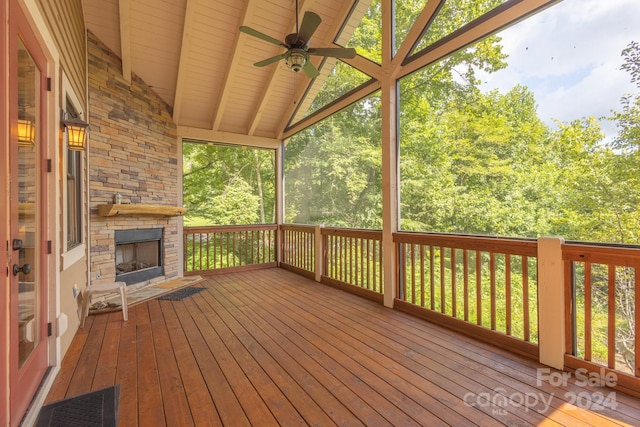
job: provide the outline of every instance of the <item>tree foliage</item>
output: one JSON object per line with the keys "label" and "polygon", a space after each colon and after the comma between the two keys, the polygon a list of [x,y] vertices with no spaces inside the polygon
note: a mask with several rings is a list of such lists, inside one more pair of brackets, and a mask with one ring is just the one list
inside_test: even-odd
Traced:
{"label": "tree foliage", "polygon": [[243,147],[236,147],[195,142],[183,142],[183,176],[184,202],[188,209],[185,220],[188,225],[227,225],[275,223],[275,151]]}

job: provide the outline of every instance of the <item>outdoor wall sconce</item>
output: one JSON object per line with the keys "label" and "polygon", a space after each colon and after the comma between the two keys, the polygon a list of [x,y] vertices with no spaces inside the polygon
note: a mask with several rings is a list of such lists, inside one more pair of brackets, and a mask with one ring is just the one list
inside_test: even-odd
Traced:
{"label": "outdoor wall sconce", "polygon": [[35,145],[35,126],[33,121],[28,119],[18,119],[18,144],[22,146],[31,146]]}
{"label": "outdoor wall sconce", "polygon": [[90,125],[79,118],[72,118],[70,119],[66,119],[62,121],[63,126],[66,127],[67,133],[67,140],[68,148],[72,150],[81,151],[85,149],[86,145],[87,133],[89,126]]}

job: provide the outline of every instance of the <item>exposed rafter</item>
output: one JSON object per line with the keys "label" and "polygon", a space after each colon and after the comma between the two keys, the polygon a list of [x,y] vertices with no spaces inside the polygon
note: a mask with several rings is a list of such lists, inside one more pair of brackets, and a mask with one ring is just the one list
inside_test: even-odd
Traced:
{"label": "exposed rafter", "polygon": [[[507,0],[486,15],[458,29],[448,36],[417,53],[412,52],[445,0],[426,0],[423,8],[392,58],[378,64],[361,56],[343,61],[373,79],[340,99],[306,117],[304,115],[323,86],[337,59],[313,56],[314,63],[322,74],[313,81],[303,76],[293,79],[287,69],[282,66],[259,70],[252,63],[262,58],[261,53],[274,53],[276,48],[267,46],[262,41],[240,35],[239,26],[250,25],[263,30],[268,34],[295,28],[294,0],[217,0],[213,2],[198,0],[82,0],[88,29],[98,36],[112,51],[121,54],[123,77],[129,81],[134,73],[153,89],[172,110],[174,122],[191,135],[195,129],[204,129],[200,137],[224,138],[225,142],[246,143],[252,139],[269,141],[286,138],[370,94],[390,80],[399,79],[551,5],[560,0]],[[368,10],[371,0],[300,0],[300,18],[306,10],[312,10],[322,17],[322,26],[313,40],[313,46],[338,47],[346,44]],[[385,26],[389,25],[391,0],[381,0],[386,14]]]}
{"label": "exposed rafter", "polygon": [[130,0],[119,0],[119,18],[121,54],[122,74],[126,81],[131,82],[132,75],[131,60],[131,21]]}
{"label": "exposed rafter", "polygon": [[[216,108],[212,122],[212,130],[216,131],[220,129],[221,123],[226,110],[226,106],[231,92],[231,88],[236,78],[236,71],[238,67],[238,64],[242,59],[240,54],[243,50],[246,41],[246,37],[242,37],[238,31],[232,57],[231,57],[220,95],[216,104]],[[254,13],[257,7],[255,2],[248,1],[243,12],[242,25],[247,25]]]}
{"label": "exposed rafter", "polygon": [[196,17],[196,0],[186,0],[186,10],[184,22],[184,26],[182,36],[182,44],[178,69],[174,101],[173,119],[176,123],[179,122],[182,105],[183,93],[187,74],[185,68],[191,53],[193,24]]}
{"label": "exposed rafter", "polygon": [[[340,59],[344,62],[363,73],[368,75],[376,79],[381,79],[381,74],[382,68],[379,64],[364,57],[359,55],[351,59],[346,59],[348,58]],[[328,46],[330,47],[341,47],[335,43]]]}

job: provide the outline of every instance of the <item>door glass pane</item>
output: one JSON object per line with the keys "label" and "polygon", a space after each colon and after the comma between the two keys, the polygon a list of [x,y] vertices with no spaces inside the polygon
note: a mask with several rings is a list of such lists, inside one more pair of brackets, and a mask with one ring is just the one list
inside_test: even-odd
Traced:
{"label": "door glass pane", "polygon": [[36,166],[38,157],[40,117],[39,113],[40,95],[40,73],[33,59],[23,44],[19,41],[18,52],[18,98],[19,126],[17,171],[18,175],[18,219],[19,233],[18,238],[23,242],[16,264],[23,269],[18,275],[19,286],[18,301],[18,340],[19,366],[22,367],[40,339],[40,302],[36,263],[38,254],[37,236],[38,170]]}

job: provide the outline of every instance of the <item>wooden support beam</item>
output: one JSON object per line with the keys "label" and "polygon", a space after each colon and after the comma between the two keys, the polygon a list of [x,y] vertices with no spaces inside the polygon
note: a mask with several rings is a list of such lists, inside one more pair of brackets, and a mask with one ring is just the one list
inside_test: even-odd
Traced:
{"label": "wooden support beam", "polygon": [[433,1],[428,1],[425,7],[416,20],[400,45],[392,61],[396,65],[396,69],[399,69],[398,65],[405,61],[421,38],[427,29],[427,26],[430,24],[442,5],[443,5],[445,0],[431,0]]}
{"label": "wooden support beam", "polygon": [[119,12],[120,34],[121,52],[122,74],[125,80],[130,83],[132,78],[131,63],[131,42],[130,27],[131,29],[130,20],[130,0],[119,0]]}
{"label": "wooden support beam", "polygon": [[[384,305],[392,308],[397,294],[397,260],[393,238],[393,233],[398,231],[399,220],[398,193],[399,189],[398,144],[398,127],[397,118],[398,104],[397,81],[390,73],[384,71],[381,85],[382,131],[382,212],[383,232],[382,241],[384,280]],[[392,66],[393,48],[393,19],[392,0],[382,0],[382,68],[386,71]]]}
{"label": "wooden support beam", "polygon": [[277,149],[281,141],[280,139],[274,139],[247,135],[221,131],[214,131],[209,129],[205,129],[182,126],[178,126],[177,131],[178,137],[182,139],[189,139],[218,142],[262,148]]}
{"label": "wooden support beam", "polygon": [[[246,38],[239,33],[231,56],[232,60],[229,64],[224,80],[225,80],[221,87],[223,88],[216,104],[217,107],[212,119],[212,130],[217,131],[219,130],[226,107],[228,101],[230,96],[230,89],[233,85],[233,81],[236,77],[236,71],[238,64],[242,59],[242,51],[243,51]],[[257,8],[256,2],[247,1],[242,18],[242,25],[247,25]]]}
{"label": "wooden support beam", "polygon": [[192,39],[193,25],[196,18],[196,0],[186,0],[186,8],[182,38],[182,44],[180,52],[180,57],[178,69],[173,107],[173,118],[174,122],[179,123],[180,119],[182,102],[186,80],[186,65],[191,53]]}

